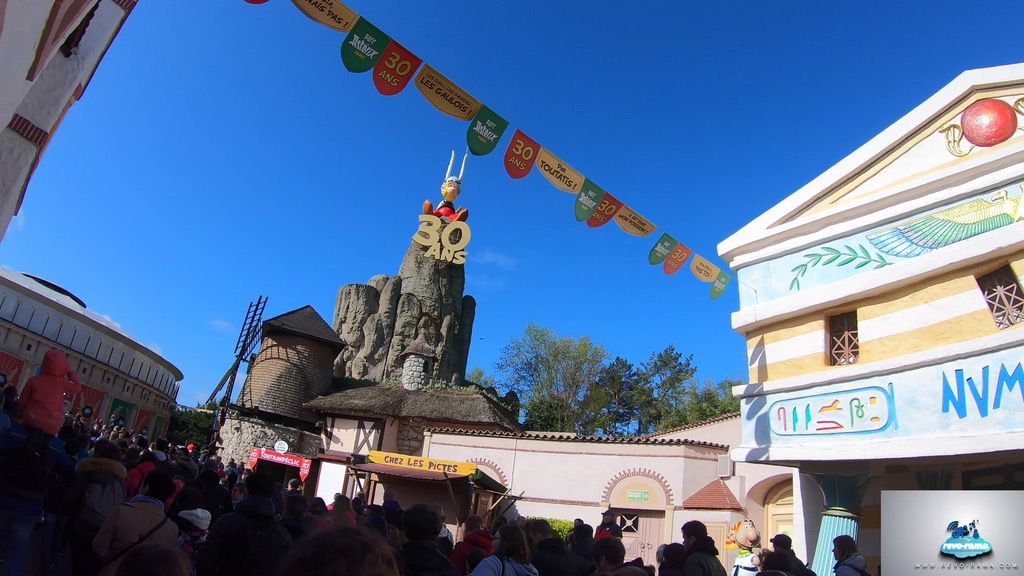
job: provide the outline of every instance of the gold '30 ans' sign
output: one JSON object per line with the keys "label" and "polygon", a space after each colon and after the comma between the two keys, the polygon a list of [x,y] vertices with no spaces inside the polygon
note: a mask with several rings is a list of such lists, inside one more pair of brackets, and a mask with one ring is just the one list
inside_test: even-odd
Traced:
{"label": "gold '30 ans' sign", "polygon": [[453,221],[445,227],[440,217],[428,214],[421,214],[419,218],[419,228],[413,237],[413,241],[428,248],[423,256],[434,258],[440,261],[456,264],[464,264],[467,254],[465,248],[471,239],[471,229],[465,221]]}

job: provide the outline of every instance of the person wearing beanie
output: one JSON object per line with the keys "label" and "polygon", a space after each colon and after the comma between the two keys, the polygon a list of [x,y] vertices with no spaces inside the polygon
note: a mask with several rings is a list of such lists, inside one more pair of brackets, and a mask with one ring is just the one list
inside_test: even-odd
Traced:
{"label": "person wearing beanie", "polygon": [[64,421],[64,395],[80,393],[82,386],[75,372],[69,368],[67,357],[63,353],[56,350],[48,350],[44,356],[40,369],[40,374],[29,379],[19,397],[19,419],[26,427],[35,428],[51,436],[56,435]]}
{"label": "person wearing beanie", "polygon": [[205,544],[212,517],[209,511],[201,508],[180,511],[174,519],[179,529],[178,545],[188,558],[192,566],[194,566],[196,556],[200,548]]}

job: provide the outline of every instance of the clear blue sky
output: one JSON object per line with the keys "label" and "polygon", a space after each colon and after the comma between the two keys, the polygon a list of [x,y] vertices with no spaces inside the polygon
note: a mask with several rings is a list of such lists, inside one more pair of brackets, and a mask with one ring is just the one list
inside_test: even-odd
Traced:
{"label": "clear blue sky", "polygon": [[[647,262],[647,252],[664,230],[720,265],[715,245],[896,120],[966,69],[1013,63],[1023,57],[1015,26],[1024,14],[1018,2],[817,2],[521,2],[352,0],[347,4],[506,118],[512,125],[494,154],[470,159],[460,202],[471,209],[467,291],[479,300],[470,363],[491,371],[502,347],[532,320],[570,337],[587,335],[636,364],[669,344],[694,355],[700,377],[719,379],[745,375],[744,341],[729,326],[738,303],[734,285],[716,302],[687,269],[670,278]],[[0,246],[0,265],[43,276],[71,290],[145,344],[153,345],[186,373],[179,402],[204,400],[232,359],[233,346],[246,306],[258,293],[269,296],[268,317],[311,303],[330,323],[338,287],[397,272],[424,198],[435,200],[451,149],[464,150],[467,123],[440,114],[411,85],[398,96],[380,96],[368,74],[347,73],[338,57],[343,36],[308,19],[287,0],[256,6],[238,0],[206,2],[143,1],[131,15],[82,100],[71,111],[47,151],[18,216]],[[660,229],[647,239],[628,236],[613,224],[594,231],[574,221],[572,196],[553,188],[536,170],[524,180],[512,181],[504,172],[500,156],[516,126],[657,224]]]}

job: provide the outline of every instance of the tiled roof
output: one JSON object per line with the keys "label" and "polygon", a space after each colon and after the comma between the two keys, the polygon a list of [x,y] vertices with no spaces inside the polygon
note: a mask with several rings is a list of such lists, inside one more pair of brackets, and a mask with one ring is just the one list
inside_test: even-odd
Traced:
{"label": "tiled roof", "polygon": [[689,445],[728,449],[728,445],[684,439],[664,439],[645,436],[589,436],[558,432],[499,432],[450,428],[428,428],[430,432],[475,436],[498,437],[510,437],[549,441],[562,441],[616,444],[663,445]]}
{"label": "tiled roof", "polygon": [[276,331],[282,331],[313,338],[334,346],[340,350],[345,344],[326,322],[309,304],[297,309],[266,320],[262,324],[263,335]]}
{"label": "tiled roof", "polygon": [[733,412],[699,422],[659,431],[646,435],[648,437],[655,437],[700,427],[740,417],[741,413],[739,412]]}
{"label": "tiled roof", "polygon": [[683,501],[683,507],[687,509],[739,510],[742,510],[742,507],[732,492],[722,479],[715,479],[696,491]]}

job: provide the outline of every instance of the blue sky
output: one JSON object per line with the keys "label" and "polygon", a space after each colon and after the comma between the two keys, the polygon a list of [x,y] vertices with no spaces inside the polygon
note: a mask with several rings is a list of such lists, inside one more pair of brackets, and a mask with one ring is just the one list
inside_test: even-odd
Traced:
{"label": "blue sky", "polygon": [[[491,370],[503,346],[532,320],[570,337],[588,336],[636,364],[669,344],[694,355],[702,379],[745,377],[744,344],[729,324],[738,302],[734,286],[717,302],[687,270],[669,278],[647,262],[647,252],[664,230],[719,265],[715,245],[879,132],[965,70],[1020,61],[1022,43],[1012,26],[1024,13],[1017,2],[986,2],[983,8],[960,2],[611,2],[350,0],[350,6],[512,123],[494,154],[469,159],[460,202],[471,210],[467,289],[479,302],[469,365]],[[369,74],[349,74],[338,56],[344,35],[312,22],[287,0],[256,6],[237,0],[139,3],[80,102],[69,112],[30,184],[24,206],[0,246],[0,265],[40,275],[71,290],[142,342],[156,348],[186,374],[178,401],[190,404],[205,398],[228,366],[246,305],[260,293],[269,296],[267,317],[311,303],[329,322],[339,286],[397,272],[424,199],[436,200],[451,149],[464,150],[467,124],[439,113],[411,85],[398,96],[379,96]],[[613,225],[594,230],[574,221],[572,196],[553,188],[536,170],[524,180],[509,179],[500,156],[517,127],[658,225],[654,235],[636,239]]]}

